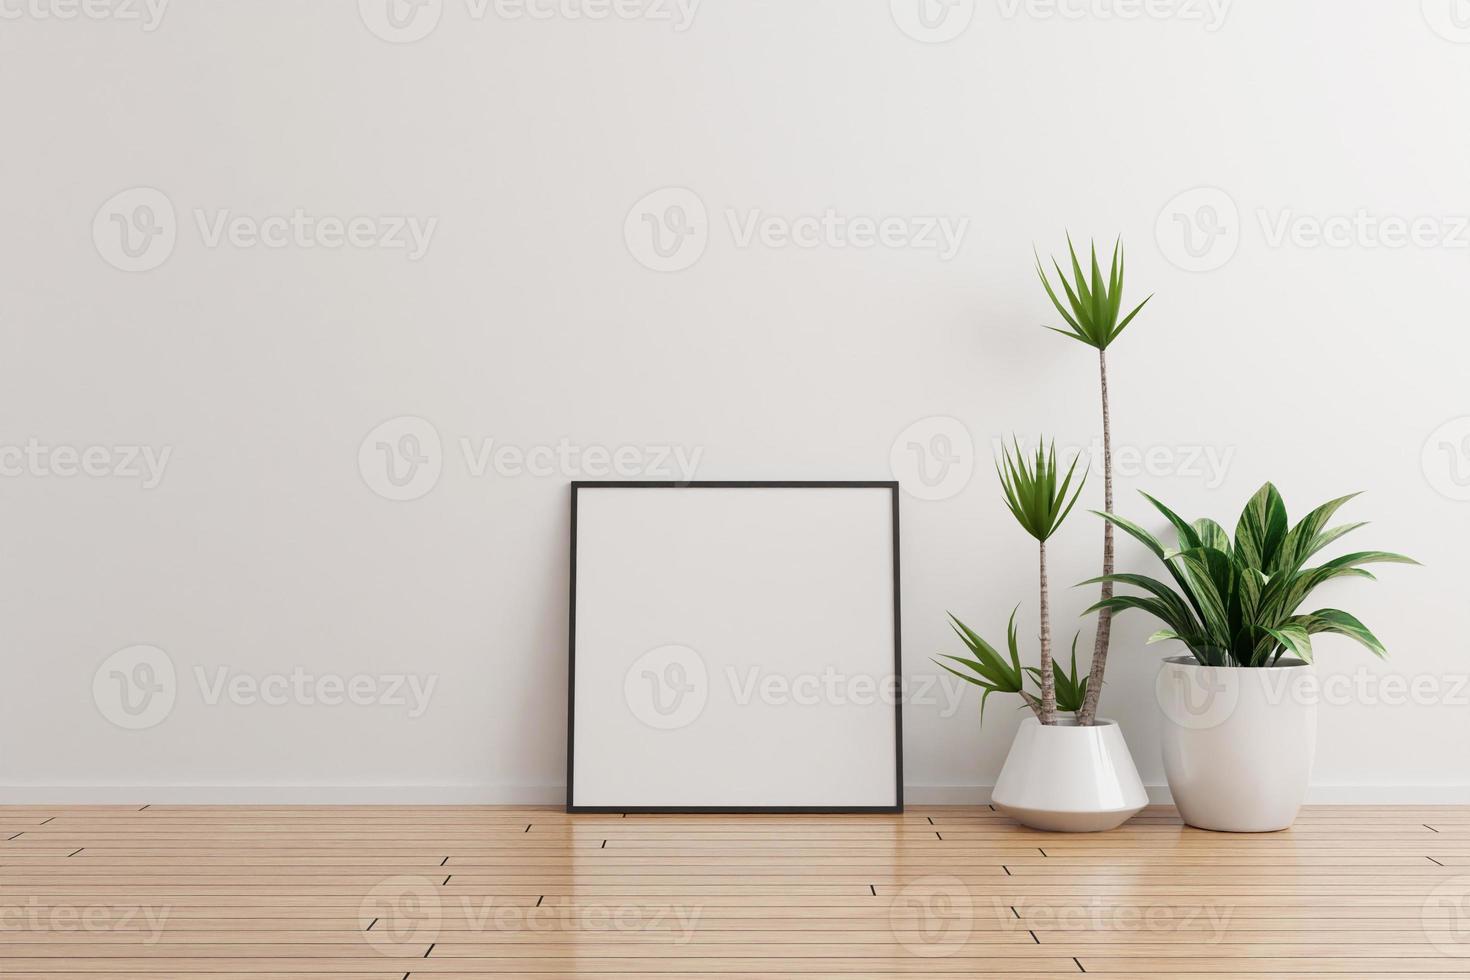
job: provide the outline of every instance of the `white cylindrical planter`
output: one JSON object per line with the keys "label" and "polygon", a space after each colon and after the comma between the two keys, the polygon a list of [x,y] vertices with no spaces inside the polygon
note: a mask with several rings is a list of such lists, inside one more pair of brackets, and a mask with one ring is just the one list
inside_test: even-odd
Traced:
{"label": "white cylindrical planter", "polygon": [[1080,727],[1073,721],[1045,727],[1034,717],[1028,717],[1021,724],[994,789],[991,800],[997,809],[1025,825],[1040,830],[1068,832],[1094,832],[1114,829],[1147,805],[1147,796],[1119,726],[1114,721],[1100,720],[1096,726]]}
{"label": "white cylindrical planter", "polygon": [[1312,667],[1299,660],[1282,659],[1277,666],[1265,668],[1203,667],[1191,657],[1166,659],[1157,678],[1156,691],[1163,715],[1162,738],[1164,769],[1174,801],[1185,823],[1202,829],[1244,833],[1277,831],[1290,827],[1306,797],[1315,751],[1317,701]]}

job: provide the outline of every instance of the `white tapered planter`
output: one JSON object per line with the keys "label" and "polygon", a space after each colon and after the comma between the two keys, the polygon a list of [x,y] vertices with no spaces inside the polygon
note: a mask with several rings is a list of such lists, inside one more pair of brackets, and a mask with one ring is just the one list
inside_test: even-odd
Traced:
{"label": "white tapered planter", "polygon": [[1167,658],[1157,678],[1156,691],[1163,715],[1162,740],[1164,768],[1172,796],[1184,822],[1206,830],[1247,833],[1277,831],[1290,827],[1306,797],[1315,751],[1317,701],[1312,667],[1299,660],[1284,659],[1270,668],[1203,667],[1190,656]]}
{"label": "white tapered planter", "polygon": [[1147,796],[1119,726],[1114,721],[1100,720],[1096,726],[1080,727],[1073,721],[1045,727],[1035,717],[1023,720],[991,796],[995,808],[1025,825],[1039,830],[1067,832],[1093,832],[1111,830],[1125,822],[1147,804]]}

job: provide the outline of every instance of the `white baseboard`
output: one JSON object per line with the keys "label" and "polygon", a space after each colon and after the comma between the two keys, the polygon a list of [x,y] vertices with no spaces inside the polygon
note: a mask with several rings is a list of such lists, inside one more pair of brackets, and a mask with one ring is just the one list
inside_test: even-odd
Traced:
{"label": "white baseboard", "polygon": [[[564,786],[450,785],[313,786],[205,786],[201,785],[133,786],[45,786],[13,785],[0,787],[0,804],[113,805],[137,804],[342,805],[559,805],[565,802]],[[1411,805],[1470,805],[1470,786],[1440,785],[1418,786],[1316,785],[1308,791],[1309,804]],[[912,804],[984,805],[990,801],[991,785],[906,786],[905,801]],[[1171,803],[1167,785],[1146,786],[1151,803]]]}

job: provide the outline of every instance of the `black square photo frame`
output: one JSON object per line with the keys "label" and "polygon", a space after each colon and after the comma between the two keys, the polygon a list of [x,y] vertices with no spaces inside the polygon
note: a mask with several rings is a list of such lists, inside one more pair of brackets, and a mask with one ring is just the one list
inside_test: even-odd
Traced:
{"label": "black square photo frame", "polygon": [[[579,481],[571,484],[566,811],[579,813],[903,813],[899,484],[892,481]],[[805,701],[792,691],[835,691]]]}

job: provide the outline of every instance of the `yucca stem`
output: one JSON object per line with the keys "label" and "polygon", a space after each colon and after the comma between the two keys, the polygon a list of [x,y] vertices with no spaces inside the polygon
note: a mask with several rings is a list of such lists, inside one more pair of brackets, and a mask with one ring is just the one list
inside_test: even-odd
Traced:
{"label": "yucca stem", "polygon": [[[1079,724],[1083,726],[1095,725],[1110,643],[1112,612],[1111,608],[1102,608],[1098,613],[1094,652],[1082,710],[1079,715]],[[1113,460],[1111,444],[1109,397],[1106,356],[1106,349],[1099,349],[1099,362],[1103,434],[1105,513],[1114,514],[1113,489]],[[1115,558],[1113,525],[1111,521],[1104,521],[1103,576],[1111,576],[1114,572]],[[1101,601],[1113,598],[1115,585],[1110,581],[1104,581],[1101,586]]]}
{"label": "yucca stem", "polygon": [[1049,592],[1046,557],[1046,544],[1043,539],[1039,544],[1040,632],[1041,709],[1040,720],[1043,725],[1054,725],[1056,721],[1057,706],[1054,669],[1051,648],[1051,635],[1049,611]]}
{"label": "yucca stem", "polygon": [[1026,705],[1033,713],[1038,720],[1042,719],[1043,713],[1040,701],[1033,695],[1028,692],[1022,691],[1020,695]]}

